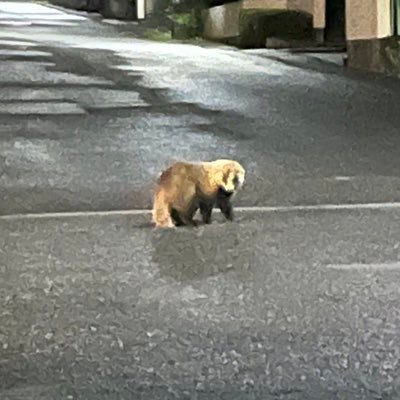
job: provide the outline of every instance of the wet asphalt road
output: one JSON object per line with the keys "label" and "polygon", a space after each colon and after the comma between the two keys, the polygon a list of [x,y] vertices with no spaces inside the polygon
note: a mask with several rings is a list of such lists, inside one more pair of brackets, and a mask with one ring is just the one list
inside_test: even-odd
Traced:
{"label": "wet asphalt road", "polygon": [[[175,159],[210,159],[218,157],[233,157],[244,163],[248,171],[247,189],[237,200],[241,206],[395,201],[399,199],[399,115],[400,82],[344,71],[333,63],[305,63],[305,68],[293,67],[293,57],[286,57],[286,63],[277,61],[267,52],[241,52],[223,48],[205,48],[187,45],[150,43],[129,38],[129,25],[118,27],[90,19],[62,21],[63,15],[52,23],[62,24],[48,27],[45,17],[30,18],[40,25],[18,26],[0,26],[0,135],[0,213],[150,208],[152,183],[159,171]],[[26,43],[8,43],[9,39]]]}
{"label": "wet asphalt road", "polygon": [[[148,227],[149,215],[0,219],[0,399],[83,399],[399,399],[399,345],[400,209],[274,213],[238,212],[236,223],[224,224],[217,214],[212,226],[157,233]],[[150,207],[152,182],[161,169],[174,159],[209,159],[229,156],[243,162],[249,172],[245,190],[237,197],[237,205],[254,206],[398,201],[400,82],[340,69],[337,65],[307,58],[266,51],[242,52],[224,48],[152,43],[131,38],[130,25],[112,25],[83,14],[60,13],[54,8],[35,10],[28,17],[9,8],[6,15],[3,1],[0,6],[0,214],[4,215],[30,212],[115,210]]]}

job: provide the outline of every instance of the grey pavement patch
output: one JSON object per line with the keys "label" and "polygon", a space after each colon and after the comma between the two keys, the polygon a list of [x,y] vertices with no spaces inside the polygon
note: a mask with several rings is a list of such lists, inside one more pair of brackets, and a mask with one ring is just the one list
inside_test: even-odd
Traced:
{"label": "grey pavement patch", "polygon": [[78,103],[85,107],[96,109],[96,108],[141,107],[145,107],[149,105],[141,99],[140,94],[134,91],[107,89],[103,89],[91,87],[85,88],[53,88],[33,89],[17,88],[12,91],[6,91],[0,92],[0,100],[43,100],[66,100]]}
{"label": "grey pavement patch", "polygon": [[334,64],[338,66],[343,66],[344,53],[339,53],[335,52],[331,53],[306,53],[292,52],[289,50],[260,49],[252,49],[250,50],[242,50],[243,53],[267,58],[270,57],[274,59],[279,59],[284,60],[301,62],[305,63],[309,61],[316,61]]}
{"label": "grey pavement patch", "polygon": [[78,75],[73,73],[53,71],[47,70],[44,65],[41,65],[41,62],[23,61],[0,61],[0,83],[10,83],[17,82],[20,84],[24,83],[31,84],[35,82],[39,82],[43,84],[49,83],[70,84],[84,84],[88,85],[95,84],[109,84],[114,82],[112,82],[100,77]]}
{"label": "grey pavement patch", "polygon": [[63,93],[63,89],[52,88],[32,89],[16,88],[11,91],[0,91],[0,100],[2,101],[29,100],[65,100],[66,98]]}
{"label": "grey pavement patch", "polygon": [[103,19],[102,22],[107,24],[114,25],[127,25],[126,21],[110,19]]}
{"label": "grey pavement patch", "polygon": [[35,103],[25,102],[21,101],[21,102],[4,103],[0,103],[0,114],[28,115],[32,114],[36,115],[59,114],[85,114],[85,110],[84,110],[76,104],[63,102],[55,103],[44,102],[42,103],[39,102]]}
{"label": "grey pavement patch", "polygon": [[63,91],[66,98],[76,101],[82,104],[86,107],[95,108],[131,107],[144,107],[150,105],[142,100],[140,94],[134,91],[128,91],[109,89],[90,88],[90,90],[81,89],[79,90],[73,89],[75,90],[68,89]]}
{"label": "grey pavement patch", "polygon": [[50,163],[54,164],[55,162],[54,158],[49,154],[49,149],[47,143],[42,141],[36,141],[35,143],[29,142],[22,140],[15,140],[12,146],[9,146],[9,148],[4,148],[1,154],[5,157],[7,165],[10,163],[9,159],[20,161],[18,162],[26,161],[30,163],[34,162],[37,164]]}

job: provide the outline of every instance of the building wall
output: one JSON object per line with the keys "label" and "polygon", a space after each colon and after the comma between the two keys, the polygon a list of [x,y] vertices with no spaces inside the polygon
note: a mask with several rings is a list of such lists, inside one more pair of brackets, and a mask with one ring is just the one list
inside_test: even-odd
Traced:
{"label": "building wall", "polygon": [[346,0],[346,36],[347,40],[352,40],[369,39],[377,37],[377,1],[386,1],[384,0]]}
{"label": "building wall", "polygon": [[348,59],[347,63],[349,67],[398,76],[400,77],[400,53],[399,42],[397,38],[393,36],[392,15],[391,0],[346,0],[347,38],[347,51]]}
{"label": "building wall", "polygon": [[393,35],[393,29],[391,21],[392,13],[391,4],[391,0],[379,0],[377,6],[377,37],[380,38],[391,36]]}
{"label": "building wall", "polygon": [[392,35],[391,16],[391,0],[346,0],[346,32],[347,40],[364,40],[387,37]]}
{"label": "building wall", "polygon": [[325,19],[326,4],[326,0],[314,0],[313,3],[313,22],[314,28],[319,29],[324,29],[326,25]]}

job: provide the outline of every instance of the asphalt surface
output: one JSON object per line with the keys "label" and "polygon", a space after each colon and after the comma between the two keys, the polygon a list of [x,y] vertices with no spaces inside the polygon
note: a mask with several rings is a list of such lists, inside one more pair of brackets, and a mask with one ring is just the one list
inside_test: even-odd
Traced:
{"label": "asphalt surface", "polygon": [[[160,170],[176,159],[212,159],[218,157],[232,157],[242,162],[248,171],[247,189],[237,200],[240,206],[390,201],[399,200],[399,115],[400,82],[348,71],[331,62],[303,62],[282,53],[280,59],[287,62],[276,61],[276,52],[259,51],[255,54],[222,48],[206,48],[189,45],[154,43],[129,38],[130,25],[114,26],[80,14],[65,14],[58,17],[30,14],[31,26],[8,26],[11,16],[4,17],[0,33],[0,131],[2,140],[0,150],[0,213],[150,208],[152,183]],[[9,38],[26,43],[8,43]],[[53,26],[45,26],[52,17]]]}
{"label": "asphalt surface", "polygon": [[130,399],[399,399],[399,344],[400,209],[272,212],[239,211],[235,223],[225,223],[217,213],[211,226],[162,232],[152,231],[148,215],[95,215],[40,218],[6,217],[11,214],[139,209],[151,207],[152,183],[162,168],[178,158],[197,160],[230,157],[240,160],[248,170],[246,184],[235,204],[248,207],[385,202],[399,201],[399,81],[342,69],[337,55],[310,56],[263,50],[243,52],[228,48],[147,42],[133,38],[136,25],[105,22],[96,16],[61,11],[56,8],[20,8],[1,1],[0,14],[0,399],[81,400]]}
{"label": "asphalt surface", "polygon": [[[211,227],[154,233],[144,226],[146,218],[129,217],[73,218],[61,221],[49,219],[1,222],[1,228],[9,233],[1,249],[0,324],[0,398],[8,399],[216,399],[394,399],[399,397],[399,348],[398,343],[400,298],[398,284],[400,278],[399,239],[400,214],[396,212],[356,212],[273,214],[263,217],[247,214],[232,224],[225,224],[218,218]],[[353,267],[362,262],[366,267]]]}

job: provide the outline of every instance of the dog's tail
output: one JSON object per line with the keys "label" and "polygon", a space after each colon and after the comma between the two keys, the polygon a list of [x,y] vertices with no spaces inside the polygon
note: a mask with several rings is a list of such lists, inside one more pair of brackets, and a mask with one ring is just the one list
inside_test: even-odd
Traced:
{"label": "dog's tail", "polygon": [[165,197],[165,192],[159,189],[155,191],[152,214],[152,220],[156,227],[174,227],[174,225],[170,213],[170,208],[168,203]]}

